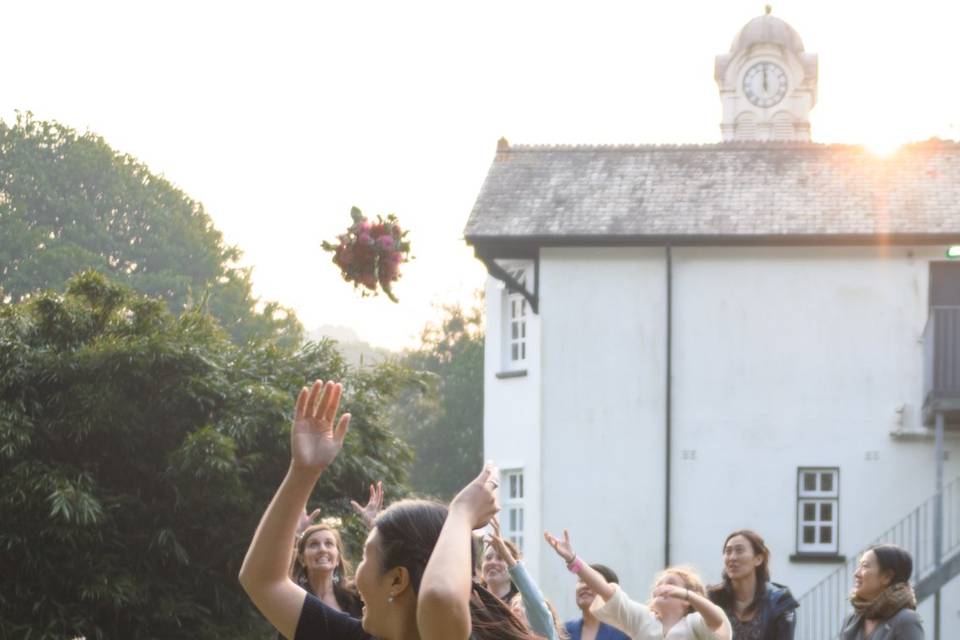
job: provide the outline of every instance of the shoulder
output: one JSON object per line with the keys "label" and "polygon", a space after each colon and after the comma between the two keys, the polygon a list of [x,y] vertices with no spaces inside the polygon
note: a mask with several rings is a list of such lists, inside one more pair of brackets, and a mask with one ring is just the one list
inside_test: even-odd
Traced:
{"label": "shoulder", "polygon": [[597,640],[631,640],[627,634],[617,628],[602,622],[601,622],[597,637]]}
{"label": "shoulder", "polygon": [[365,640],[372,638],[364,632],[360,621],[344,613],[329,607],[318,598],[308,593],[305,598],[302,611],[296,627],[295,636],[296,640],[323,637],[334,637],[340,640]]}
{"label": "shoulder", "polygon": [[778,611],[796,609],[799,605],[787,586],[776,583],[770,582],[767,583],[766,598],[766,602]]}
{"label": "shoulder", "polygon": [[916,611],[908,608],[904,608],[899,611],[885,623],[895,628],[914,626],[922,626],[922,619]]}

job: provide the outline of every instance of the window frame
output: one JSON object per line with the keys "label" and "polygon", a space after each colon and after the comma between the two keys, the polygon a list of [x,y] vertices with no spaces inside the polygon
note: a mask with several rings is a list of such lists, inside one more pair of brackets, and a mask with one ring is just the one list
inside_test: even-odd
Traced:
{"label": "window frame", "polygon": [[[508,372],[516,372],[525,371],[529,361],[530,351],[529,329],[532,316],[530,304],[523,294],[507,289],[504,284],[502,319],[501,371]],[[531,276],[529,264],[519,263],[503,264],[503,268],[525,288]],[[519,357],[513,358],[514,348]],[[519,310],[518,314],[514,316],[515,310]],[[516,322],[516,335],[514,332],[515,324]]]}
{"label": "window frame", "polygon": [[[840,522],[839,516],[840,510],[840,467],[811,466],[797,468],[796,510],[796,552],[798,556],[835,556],[839,554]],[[805,476],[816,473],[815,489],[805,489]],[[820,542],[823,529],[830,526],[832,540],[828,543]],[[814,542],[804,542],[805,528],[814,527]],[[833,487],[828,490],[821,489],[824,475],[831,475]],[[807,505],[814,505],[814,519],[807,519],[804,512]],[[830,504],[830,519],[823,519],[823,507]]]}
{"label": "window frame", "polygon": [[501,521],[502,534],[504,538],[513,542],[522,553],[524,549],[525,529],[525,502],[524,469],[520,467],[501,471],[500,497],[502,514]]}

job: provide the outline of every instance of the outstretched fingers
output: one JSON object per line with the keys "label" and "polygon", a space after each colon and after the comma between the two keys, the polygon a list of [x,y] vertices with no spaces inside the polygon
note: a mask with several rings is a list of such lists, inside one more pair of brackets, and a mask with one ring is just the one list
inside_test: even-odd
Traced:
{"label": "outstretched fingers", "polygon": [[318,399],[320,397],[321,393],[324,388],[324,383],[320,380],[316,380],[310,388],[305,404],[303,416],[309,418],[314,417]]}
{"label": "outstretched fingers", "polygon": [[311,391],[306,387],[302,387],[297,399],[295,407],[295,419],[299,420],[305,416],[308,403],[308,397]]}
{"label": "outstretched fingers", "polygon": [[345,412],[341,417],[334,432],[334,439],[338,444],[342,445],[349,429],[349,425],[351,418],[351,414]]}
{"label": "outstretched fingers", "polygon": [[324,398],[326,401],[322,413],[319,414],[321,418],[332,424],[336,416],[340,403],[343,391],[343,387],[341,383],[336,383],[329,389],[329,396],[325,393]]}

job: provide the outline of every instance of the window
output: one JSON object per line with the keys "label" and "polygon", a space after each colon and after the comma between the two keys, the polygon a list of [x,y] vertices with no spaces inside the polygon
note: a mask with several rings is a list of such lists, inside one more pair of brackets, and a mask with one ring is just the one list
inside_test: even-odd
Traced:
{"label": "window", "polygon": [[799,468],[798,472],[797,529],[797,553],[837,554],[839,550],[838,539],[839,473],[838,468]]}
{"label": "window", "polygon": [[[505,368],[510,369],[522,368],[527,359],[527,324],[529,313],[529,303],[523,295],[509,290],[506,295],[506,315]],[[507,269],[511,276],[523,287],[527,287],[526,269],[522,268]]]}
{"label": "window", "polygon": [[503,514],[501,518],[502,531],[505,538],[515,543],[520,551],[524,551],[524,479],[522,470],[503,471],[501,488],[502,494]]}

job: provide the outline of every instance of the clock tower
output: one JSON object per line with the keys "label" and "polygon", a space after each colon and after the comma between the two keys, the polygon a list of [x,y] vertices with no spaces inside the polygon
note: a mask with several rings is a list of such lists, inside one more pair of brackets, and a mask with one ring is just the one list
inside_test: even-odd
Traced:
{"label": "clock tower", "polygon": [[715,79],[719,87],[723,110],[721,129],[724,141],[756,140],[810,140],[809,113],[816,103],[818,55],[805,52],[801,39],[796,31],[784,21],[771,15],[769,4],[764,15],[751,20],[737,34],[728,53],[716,56]]}

